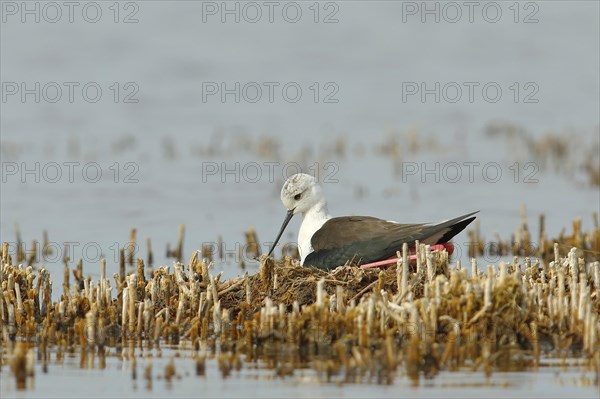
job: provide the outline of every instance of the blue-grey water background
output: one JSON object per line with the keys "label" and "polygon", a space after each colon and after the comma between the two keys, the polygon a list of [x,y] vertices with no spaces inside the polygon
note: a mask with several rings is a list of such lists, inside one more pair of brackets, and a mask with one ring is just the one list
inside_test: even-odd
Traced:
{"label": "blue-grey water background", "polygon": [[[427,2],[440,10],[440,21],[411,7],[424,7],[422,2],[361,1],[319,2],[276,3],[271,23],[264,3],[257,3],[263,14],[256,23],[246,21],[256,16],[243,2],[157,1],[120,3],[100,2],[82,14],[87,2],[78,3],[70,23],[66,7],[56,23],[45,21],[56,16],[46,2],[26,2],[31,7],[40,6],[40,22],[20,10],[24,3],[3,1],[0,46],[0,77],[3,85],[0,123],[2,168],[0,240],[14,242],[16,223],[28,248],[46,230],[57,251],[45,264],[58,282],[62,277],[62,243],[71,242],[71,259],[84,258],[84,272],[97,280],[100,255],[108,258],[109,275],[116,271],[117,249],[127,244],[130,228],[136,228],[142,258],[146,254],[145,239],[151,237],[156,266],[173,263],[165,257],[166,244],[176,245],[178,224],[185,224],[184,257],[221,236],[230,259],[213,267],[230,278],[242,273],[236,258],[245,241],[244,233],[253,225],[262,244],[272,241],[285,214],[278,195],[285,177],[298,169],[319,174],[333,215],[366,214],[404,222],[433,222],[480,209],[479,225],[483,236],[510,238],[520,220],[520,205],[526,206],[532,231],[537,230],[537,215],[545,212],[548,235],[555,236],[576,217],[582,217],[584,230],[592,227],[591,213],[599,210],[600,192],[589,183],[579,161],[598,150],[600,116],[599,2],[571,1],[478,3],[470,22],[467,8],[462,6],[462,17],[453,23],[454,11],[442,2]],[[538,140],[549,134],[569,139],[574,152],[559,162],[534,158],[522,137]],[[282,394],[349,395],[349,390],[324,392],[312,385],[306,392],[283,385],[273,388]],[[237,103],[234,94],[210,95],[207,90],[225,84],[228,89],[250,83]],[[406,88],[434,88],[436,82],[447,89],[436,103],[435,94],[407,95]],[[89,83],[103,90],[96,103],[84,98],[81,88]],[[40,82],[39,103],[34,94],[8,93],[16,87],[33,89]],[[553,395],[552,382],[543,381],[532,394]],[[221,22],[221,7],[240,7],[240,22],[227,13]],[[486,85],[503,90],[495,103],[481,89]],[[300,220],[291,222],[284,240],[294,241]],[[281,92],[285,85],[303,90],[297,102],[289,101],[294,91]],[[403,396],[438,395],[444,392],[411,390]],[[227,395],[241,396],[246,385],[243,381]],[[490,136],[494,127],[519,134]],[[62,87],[62,97],[53,104],[55,84]],[[576,389],[569,393],[593,396],[594,390]],[[95,24],[88,21],[98,8],[103,12]],[[453,103],[456,85],[462,89],[462,97]],[[71,103],[65,81],[75,86]],[[192,386],[177,393],[183,397],[194,393]],[[302,13],[297,23],[289,22],[298,8]],[[256,84],[262,88],[262,96],[254,103]],[[468,99],[468,83],[474,87],[473,102]],[[275,88],[271,102],[265,82]],[[246,259],[249,271],[256,271],[256,263]],[[493,396],[510,396],[500,389]],[[467,262],[464,250],[456,257]],[[466,233],[455,241],[466,242]]]}

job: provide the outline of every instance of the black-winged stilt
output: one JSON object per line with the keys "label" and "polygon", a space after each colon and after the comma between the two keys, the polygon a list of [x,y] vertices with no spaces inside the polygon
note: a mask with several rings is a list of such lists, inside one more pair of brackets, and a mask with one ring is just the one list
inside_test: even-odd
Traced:
{"label": "black-winged stilt", "polygon": [[433,245],[446,243],[475,219],[474,212],[436,224],[403,224],[367,216],[356,216],[330,217],[322,189],[313,176],[301,173],[289,177],[282,187],[281,200],[288,211],[280,230],[268,254],[270,256],[289,222],[295,214],[302,214],[303,218],[298,237],[298,245],[302,265],[309,265],[328,270],[344,264],[350,259],[359,259],[364,263],[372,263],[395,256],[397,251],[401,250],[403,243],[413,244],[417,239],[420,243]]}

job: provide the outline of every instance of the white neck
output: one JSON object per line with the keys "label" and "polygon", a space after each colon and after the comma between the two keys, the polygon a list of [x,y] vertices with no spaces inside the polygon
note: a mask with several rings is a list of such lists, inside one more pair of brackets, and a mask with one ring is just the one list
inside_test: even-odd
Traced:
{"label": "white neck", "polygon": [[299,230],[298,241],[298,246],[301,258],[301,264],[304,264],[305,259],[313,250],[311,243],[311,239],[314,233],[319,230],[326,221],[331,218],[327,210],[327,203],[323,200],[315,205],[303,214],[303,220]]}

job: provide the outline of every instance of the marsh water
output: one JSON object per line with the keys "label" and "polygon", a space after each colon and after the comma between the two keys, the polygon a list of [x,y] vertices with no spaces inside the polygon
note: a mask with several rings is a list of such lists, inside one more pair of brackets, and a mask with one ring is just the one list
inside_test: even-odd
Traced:
{"label": "marsh water", "polygon": [[[374,395],[385,398],[443,397],[447,398],[476,397],[505,398],[524,395],[535,398],[559,397],[589,398],[596,397],[598,390],[593,385],[595,376],[570,358],[567,367],[556,362],[548,362],[535,372],[508,372],[496,373],[489,379],[482,373],[474,373],[467,370],[441,373],[433,379],[424,381],[416,388],[409,378],[397,378],[393,385],[349,384],[327,383],[318,378],[312,370],[297,370],[294,375],[282,379],[259,363],[252,363],[223,380],[215,360],[207,360],[206,375],[200,376],[195,375],[195,361],[186,355],[190,353],[190,349],[165,348],[161,352],[161,358],[151,351],[145,360],[140,358],[134,367],[128,358],[124,359],[114,353],[106,358],[106,368],[98,369],[98,359],[86,360],[82,367],[79,353],[66,354],[60,364],[50,366],[47,373],[42,373],[42,366],[36,367],[36,376],[28,391],[17,391],[9,372],[2,370],[1,379],[3,397],[150,397],[196,397],[275,398],[284,395],[291,397],[342,397],[357,398]],[[164,370],[171,358],[177,355],[183,356],[175,359],[175,374],[170,380],[164,379]],[[145,369],[152,362],[151,381],[144,377]],[[136,378],[132,377],[136,368]]]}
{"label": "marsh water", "polygon": [[[246,242],[243,233],[253,226],[264,249],[273,240],[285,213],[278,196],[285,177],[299,170],[319,175],[333,215],[366,214],[404,222],[433,222],[480,209],[479,226],[484,236],[510,238],[520,221],[520,206],[526,206],[531,229],[536,232],[538,214],[545,213],[547,234],[556,236],[578,216],[587,230],[592,224],[592,212],[599,211],[600,194],[583,165],[590,157],[592,169],[598,166],[600,87],[598,2],[582,1],[522,2],[481,2],[471,11],[459,3],[451,8],[441,2],[406,2],[370,1],[276,3],[271,13],[265,4],[234,2],[153,1],[121,3],[80,3],[72,12],[37,2],[20,3],[2,2],[0,57],[2,88],[0,132],[2,168],[0,240],[15,243],[15,223],[27,247],[46,230],[55,251],[44,262],[55,280],[61,281],[64,242],[69,242],[71,260],[84,258],[84,273],[99,278],[99,257],[106,256],[110,275],[116,271],[118,250],[128,243],[130,229],[137,228],[140,256],[146,257],[146,238],[152,238],[155,265],[171,264],[164,248],[176,245],[178,224],[185,224],[184,258],[222,236],[227,260],[216,262],[213,270],[231,278],[240,274],[240,250]],[[488,380],[481,372],[445,373],[417,389],[400,381],[391,387],[322,385],[309,376],[278,380],[266,373],[245,371],[225,381],[216,378],[188,376],[185,357],[176,363],[183,376],[169,389],[156,380],[152,394],[193,397],[201,388],[209,396],[489,396],[597,397],[597,387],[582,387],[577,381],[586,373],[576,368],[548,367],[534,373],[496,373]],[[48,374],[37,372],[34,390],[14,392],[8,367],[1,368],[2,396],[80,396],[91,391],[96,396],[147,396],[141,380],[135,389],[127,364],[114,357],[104,370],[80,368],[77,358],[51,367]],[[294,242],[300,219],[292,221],[284,238]],[[247,271],[256,272],[256,262],[245,257]],[[464,247],[455,257],[468,262]]]}

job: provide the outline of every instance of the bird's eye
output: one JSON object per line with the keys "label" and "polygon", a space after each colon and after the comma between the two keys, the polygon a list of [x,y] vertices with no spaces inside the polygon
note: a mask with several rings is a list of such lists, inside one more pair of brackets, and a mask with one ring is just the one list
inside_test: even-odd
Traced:
{"label": "bird's eye", "polygon": [[300,192],[298,195],[297,193],[294,197],[295,200],[297,201],[301,199],[302,195]]}

